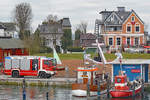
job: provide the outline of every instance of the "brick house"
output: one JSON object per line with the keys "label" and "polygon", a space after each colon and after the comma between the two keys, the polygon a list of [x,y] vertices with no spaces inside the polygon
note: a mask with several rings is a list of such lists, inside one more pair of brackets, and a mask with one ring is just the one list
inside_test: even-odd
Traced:
{"label": "brick house", "polygon": [[144,27],[144,23],[141,19],[136,13],[134,10],[128,11],[125,10],[125,7],[116,7],[119,9],[116,11],[107,11],[105,10],[100,12],[101,16],[102,14],[102,18],[101,20],[97,19],[95,23],[95,33],[99,35],[97,36],[102,36],[104,40],[105,45],[116,49],[124,47],[137,47],[145,45]]}
{"label": "brick house", "polygon": [[91,33],[87,33],[85,34],[81,34],[80,37],[80,46],[83,47],[92,47],[92,43],[96,43],[96,37],[97,39],[96,35],[95,35]]}

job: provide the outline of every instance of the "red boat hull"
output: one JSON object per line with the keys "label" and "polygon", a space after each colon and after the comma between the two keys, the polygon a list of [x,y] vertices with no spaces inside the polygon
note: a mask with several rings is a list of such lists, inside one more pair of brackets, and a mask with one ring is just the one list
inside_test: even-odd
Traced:
{"label": "red boat hull", "polygon": [[[110,93],[112,97],[118,98],[125,97],[129,97],[133,95],[133,91],[131,90],[122,91],[124,90],[120,91],[122,90],[111,90]],[[139,87],[135,90],[135,95],[138,94],[141,90],[141,86]]]}

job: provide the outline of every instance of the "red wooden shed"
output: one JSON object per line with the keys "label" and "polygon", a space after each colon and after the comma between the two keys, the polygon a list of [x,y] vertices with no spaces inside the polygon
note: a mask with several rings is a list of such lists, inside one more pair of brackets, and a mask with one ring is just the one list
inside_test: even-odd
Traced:
{"label": "red wooden shed", "polygon": [[24,45],[24,42],[19,39],[0,39],[0,63],[2,63],[4,59],[5,56],[22,55],[25,55],[23,56],[28,55],[30,54],[28,52]]}

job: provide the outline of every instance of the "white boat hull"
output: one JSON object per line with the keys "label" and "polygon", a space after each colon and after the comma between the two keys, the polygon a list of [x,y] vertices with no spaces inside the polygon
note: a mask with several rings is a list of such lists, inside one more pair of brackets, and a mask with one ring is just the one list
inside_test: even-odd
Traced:
{"label": "white boat hull", "polygon": [[[72,94],[73,96],[82,97],[86,97],[87,95],[87,91],[83,90],[81,90],[77,89],[79,90],[72,90]],[[97,91],[90,91],[90,96],[96,96],[97,95]],[[106,90],[102,91],[99,93],[103,94],[106,93]]]}

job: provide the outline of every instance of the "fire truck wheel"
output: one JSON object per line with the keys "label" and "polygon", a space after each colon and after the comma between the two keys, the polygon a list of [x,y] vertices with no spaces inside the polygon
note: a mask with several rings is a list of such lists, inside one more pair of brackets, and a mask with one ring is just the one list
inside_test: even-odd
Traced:
{"label": "fire truck wheel", "polygon": [[39,75],[40,78],[46,78],[46,73],[44,72],[40,72]]}
{"label": "fire truck wheel", "polygon": [[12,77],[17,78],[19,77],[19,72],[17,71],[13,71],[12,73]]}
{"label": "fire truck wheel", "polygon": [[47,74],[47,78],[50,78],[51,76],[51,74]]}

